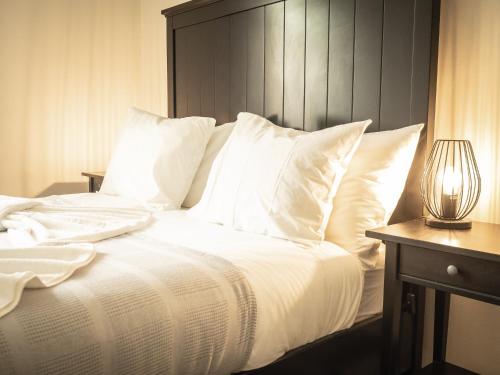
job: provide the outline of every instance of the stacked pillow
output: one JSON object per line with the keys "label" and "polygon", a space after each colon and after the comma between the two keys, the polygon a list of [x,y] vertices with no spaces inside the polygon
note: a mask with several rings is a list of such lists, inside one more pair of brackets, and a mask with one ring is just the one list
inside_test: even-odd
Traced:
{"label": "stacked pillow", "polygon": [[419,124],[395,130],[371,133],[364,135],[334,198],[332,213],[325,234],[325,239],[335,243],[352,253],[356,253],[364,264],[369,267],[374,267],[377,260],[380,241],[365,236],[366,230],[387,225],[396,207],[400,197],[404,189],[408,174],[413,161],[423,124]]}
{"label": "stacked pillow", "polygon": [[[364,265],[370,268],[376,263],[380,241],[366,238],[365,230],[386,225],[393,213],[403,191],[414,156],[423,124],[410,126],[396,130],[364,134],[358,139],[360,127],[365,129],[369,122],[343,125],[313,133],[307,133],[278,127],[256,115],[241,113],[236,123],[227,124],[227,129],[214,132],[202,164],[206,163],[197,173],[198,182],[189,195],[193,198],[184,206],[191,207],[200,201],[201,191],[206,190],[200,202],[190,213],[202,219],[227,225],[237,229],[261,233],[296,240],[314,239],[330,241],[359,256]],[[325,153],[324,149],[336,150],[343,141],[335,138],[348,131],[354,131],[329,164],[330,153]],[[305,147],[294,145],[301,136],[306,136]],[[322,147],[312,153],[319,138],[323,139]],[[236,125],[235,132],[223,147],[229,133]],[[330,172],[333,165],[342,166],[334,173]],[[297,152],[302,153],[301,158],[296,157]],[[292,152],[295,147],[301,151]],[[208,153],[211,142],[213,147]],[[346,167],[346,174],[341,178]]]}
{"label": "stacked pillow", "polygon": [[365,230],[387,224],[403,191],[419,139],[423,124],[390,131],[363,134],[371,120],[341,125],[310,133],[276,126],[264,118],[250,113],[239,113],[236,123],[228,123],[215,128],[215,119],[194,116],[181,119],[168,119],[132,108],[120,137],[100,191],[149,203],[159,203],[168,209],[192,207],[189,214],[204,220],[229,226],[235,229],[297,241],[330,241],[357,255],[368,268],[375,265],[380,242],[365,237]]}
{"label": "stacked pillow", "polygon": [[204,190],[207,183],[210,171],[213,163],[218,154],[229,137],[236,123],[228,123],[216,127],[213,132],[207,145],[206,150],[193,182],[188,194],[183,203],[183,207],[190,208],[197,204],[201,199]]}
{"label": "stacked pillow", "polygon": [[135,109],[131,109],[121,133],[107,170],[100,192],[125,197],[145,203],[155,203],[160,204],[167,209],[175,209],[179,208],[189,191],[194,177],[205,151],[206,146],[211,136],[215,123],[215,119],[200,117],[191,117],[179,119],[169,119]]}
{"label": "stacked pillow", "polygon": [[298,241],[307,240],[323,240],[326,227],[331,211],[333,198],[352,156],[358,145],[362,135],[371,121],[365,121],[333,127],[310,133],[279,127],[259,116],[248,113],[240,113],[231,135],[214,161],[201,201],[191,210],[191,214],[201,219],[230,226],[235,229]]}

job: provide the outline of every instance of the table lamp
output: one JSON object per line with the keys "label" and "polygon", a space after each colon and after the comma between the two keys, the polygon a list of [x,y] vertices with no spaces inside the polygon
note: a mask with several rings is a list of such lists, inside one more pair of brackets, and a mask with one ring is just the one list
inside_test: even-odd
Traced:
{"label": "table lamp", "polygon": [[452,229],[469,229],[472,225],[472,221],[465,218],[476,205],[480,195],[481,183],[479,172],[471,143],[467,140],[435,140],[430,155],[426,163],[421,183],[421,194],[424,204],[431,216],[426,217],[425,223],[432,227]]}

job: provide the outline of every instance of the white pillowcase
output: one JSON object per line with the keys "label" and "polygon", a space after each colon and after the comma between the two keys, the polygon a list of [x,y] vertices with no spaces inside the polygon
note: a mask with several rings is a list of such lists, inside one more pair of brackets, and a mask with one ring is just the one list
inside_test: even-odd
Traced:
{"label": "white pillowcase", "polygon": [[325,234],[325,239],[339,245],[350,252],[357,253],[361,260],[366,266],[371,267],[375,265],[377,258],[377,251],[380,241],[365,237],[365,230],[386,225],[396,207],[405,185],[406,181],[414,156],[423,124],[419,124],[395,130],[364,134],[358,148],[341,183],[333,202],[333,210]]}
{"label": "white pillowcase", "polygon": [[191,209],[191,214],[202,219],[230,226],[235,229],[294,240],[322,240],[331,211],[333,197],[352,155],[357,147],[364,131],[371,121],[366,121],[333,127],[310,133],[278,127],[262,117],[248,113],[240,113],[233,131],[231,135],[213,164],[206,187],[200,202]]}
{"label": "white pillowcase", "polygon": [[216,157],[229,137],[235,125],[234,121],[233,123],[228,123],[218,126],[216,126],[207,145],[203,158],[194,178],[192,185],[186,198],[183,203],[183,207],[190,208],[197,204],[201,199],[204,190],[207,183],[210,171],[213,163]]}
{"label": "white pillowcase", "polygon": [[215,125],[215,119],[200,117],[191,117],[179,119],[169,119],[158,116],[136,109],[131,109],[126,122],[123,128],[106,173],[100,192],[108,194],[117,195],[147,203],[160,203],[167,209],[175,209],[179,208],[187,194],[204,153],[208,141]]}

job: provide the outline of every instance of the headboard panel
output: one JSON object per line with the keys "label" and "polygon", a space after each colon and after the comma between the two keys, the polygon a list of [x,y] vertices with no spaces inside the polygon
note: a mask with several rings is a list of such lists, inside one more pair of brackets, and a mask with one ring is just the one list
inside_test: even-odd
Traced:
{"label": "headboard panel", "polygon": [[[311,131],[356,120],[373,119],[369,131],[389,130],[433,119],[435,68],[437,51],[439,0],[197,0],[162,11],[167,18],[169,86],[169,117],[196,115],[213,116],[220,124],[234,120],[238,112],[247,111],[263,115],[279,125]],[[409,179],[417,179],[421,172],[425,142],[424,134],[420,147],[420,154]],[[411,204],[401,218],[418,216],[422,213],[420,205]],[[412,196],[419,196],[413,185]]]}

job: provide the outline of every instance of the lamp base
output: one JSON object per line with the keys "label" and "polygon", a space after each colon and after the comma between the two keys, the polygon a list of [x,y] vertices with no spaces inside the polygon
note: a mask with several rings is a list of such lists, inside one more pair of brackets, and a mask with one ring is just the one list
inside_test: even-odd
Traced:
{"label": "lamp base", "polygon": [[461,230],[466,229],[471,229],[472,225],[472,220],[445,220],[439,219],[429,216],[425,218],[425,224],[431,227],[443,229],[457,229]]}

